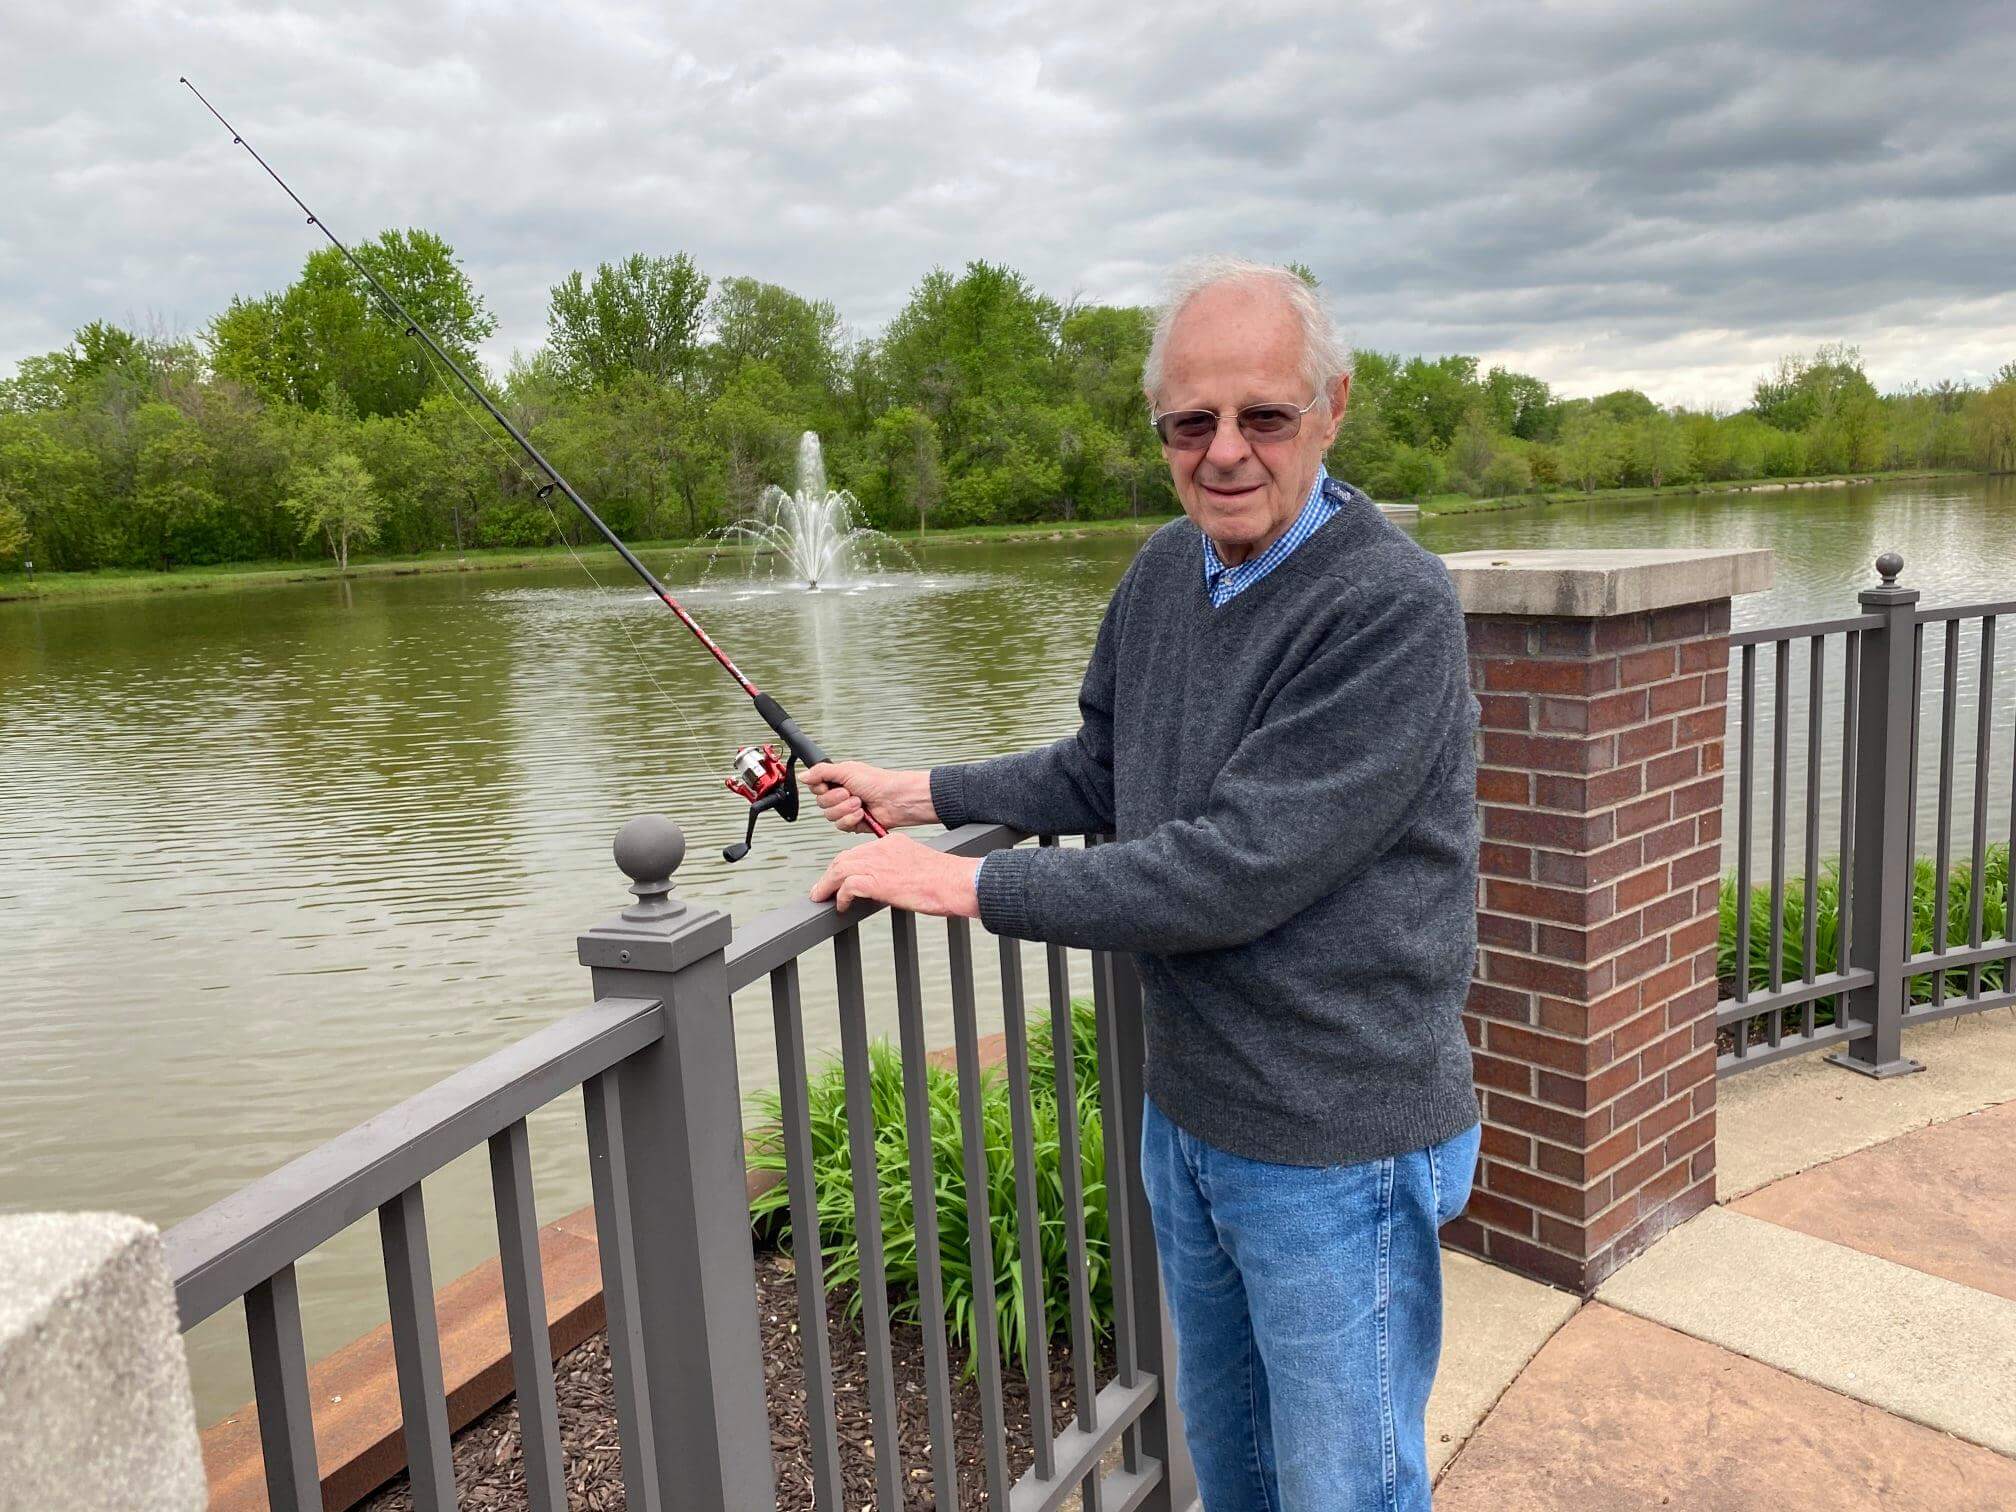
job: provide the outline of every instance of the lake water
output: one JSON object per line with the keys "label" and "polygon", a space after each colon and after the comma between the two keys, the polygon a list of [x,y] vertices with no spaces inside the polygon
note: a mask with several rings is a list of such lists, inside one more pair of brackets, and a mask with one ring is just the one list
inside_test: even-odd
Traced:
{"label": "lake water", "polygon": [[[735,746],[766,735],[740,695],[656,602],[615,575],[598,592],[576,570],[415,577],[51,606],[0,604],[0,1209],[115,1208],[168,1225],[356,1122],[589,1000],[573,938],[627,901],[607,844],[630,815],[661,811],[685,824],[692,845],[677,885],[744,918],[801,896],[836,844],[820,824],[765,825],[748,861],[720,862],[746,812],[719,785]],[[1075,689],[1102,607],[1139,538],[1100,537],[920,549],[918,572],[862,592],[758,593],[720,582],[685,597],[720,642],[834,752],[901,766],[973,758],[1055,739],[1075,726]],[[2016,478],[1954,480],[1425,518],[1411,529],[1431,550],[1568,545],[1770,546],[1777,552],[1777,586],[1735,605],[1738,627],[1852,614],[1880,550],[1898,549],[1928,605],[2016,596]],[[362,1223],[301,1267],[311,1358],[384,1318],[375,1224]],[[495,1251],[481,1152],[427,1184],[437,1283]],[[589,1200],[576,1098],[532,1124],[542,1217],[553,1218]],[[190,1339],[205,1422],[248,1397],[242,1327],[233,1308]],[[774,1082],[766,992],[737,1000],[745,1088]],[[808,971],[808,1031],[815,1053],[833,1043],[821,971]],[[886,982],[886,929],[868,947]]]}

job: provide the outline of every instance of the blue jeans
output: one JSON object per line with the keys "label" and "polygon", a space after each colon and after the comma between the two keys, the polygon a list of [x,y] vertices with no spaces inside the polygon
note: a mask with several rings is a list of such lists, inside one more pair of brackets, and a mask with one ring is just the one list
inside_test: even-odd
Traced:
{"label": "blue jeans", "polygon": [[1253,1161],[1218,1150],[1171,1124],[1150,1101],[1143,1111],[1142,1164],[1178,1352],[1177,1393],[1205,1512],[1427,1512],[1431,1499],[1425,1444],[1425,1409],[1440,1353],[1442,1300],[1437,1230],[1467,1203],[1482,1134],[1476,1126],[1439,1144],[1394,1157],[1327,1167],[1299,1167]]}

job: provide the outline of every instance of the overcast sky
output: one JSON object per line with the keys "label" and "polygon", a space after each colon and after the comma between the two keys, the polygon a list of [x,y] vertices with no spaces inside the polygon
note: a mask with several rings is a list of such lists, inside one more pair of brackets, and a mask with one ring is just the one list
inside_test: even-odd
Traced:
{"label": "overcast sky", "polygon": [[1468,351],[1542,375],[1570,394],[1639,385],[1666,402],[1743,404],[1754,375],[1780,353],[1839,339],[1859,344],[1878,384],[1984,376],[2016,354],[2016,4],[1930,0],[1572,4],[1274,0],[1269,6],[1052,4],[679,7],[594,0],[509,5],[367,0],[309,6],[7,2],[0,12],[0,374],[95,317],[195,333],[234,295],[282,287],[319,241],[175,79],[186,72],[338,232],[359,241],[388,226],[423,225],[449,238],[499,321],[494,360],[542,340],[547,289],[569,270],[635,251],[689,251],[709,274],[751,274],[833,302],[859,332],[879,329],[931,266],[1005,260],[1054,297],[1146,302],[1170,260],[1210,249],[1310,264],[1354,343],[1406,352]]}

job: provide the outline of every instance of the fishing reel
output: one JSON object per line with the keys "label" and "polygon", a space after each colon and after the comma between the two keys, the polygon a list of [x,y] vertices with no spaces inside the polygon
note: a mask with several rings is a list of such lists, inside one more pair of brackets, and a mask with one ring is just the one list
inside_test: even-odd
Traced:
{"label": "fishing reel", "polygon": [[757,821],[764,813],[774,811],[786,822],[795,822],[799,812],[799,792],[795,779],[796,753],[781,759],[768,743],[758,746],[746,746],[738,750],[733,762],[734,776],[724,780],[724,785],[751,805],[744,842],[724,848],[723,861],[734,863],[746,856],[751,848]]}

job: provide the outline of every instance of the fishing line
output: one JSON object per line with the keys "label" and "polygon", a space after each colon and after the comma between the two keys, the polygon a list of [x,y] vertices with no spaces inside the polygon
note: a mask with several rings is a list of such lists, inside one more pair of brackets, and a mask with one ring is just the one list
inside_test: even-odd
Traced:
{"label": "fishing line", "polygon": [[[756,712],[782,740],[790,753],[790,761],[780,763],[768,747],[743,749],[736,757],[737,777],[726,785],[750,802],[749,839],[723,853],[730,862],[747,853],[758,815],[772,809],[788,820],[795,817],[797,809],[793,765],[801,761],[810,766],[829,760],[826,754],[769,693],[762,692],[536,447],[354,253],[331,231],[253,147],[185,76],[179,80],[302,212],[404,325],[405,333],[419,340],[432,357],[450,372],[548,480],[534,491],[543,502],[556,489],[565,494],[581,515],[647,585],[751,700]],[[864,807],[861,817],[876,836],[886,836],[887,830]]]}

